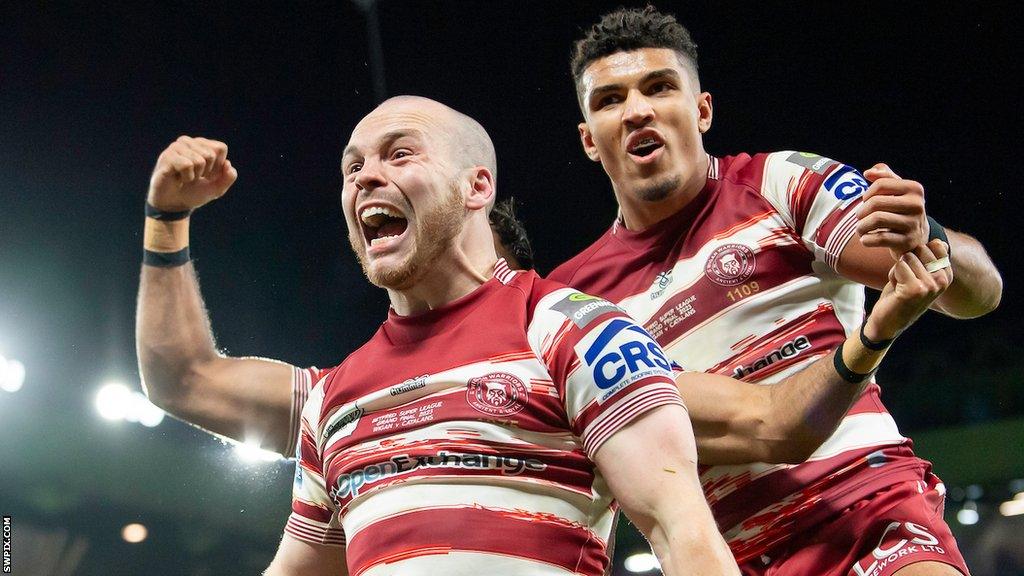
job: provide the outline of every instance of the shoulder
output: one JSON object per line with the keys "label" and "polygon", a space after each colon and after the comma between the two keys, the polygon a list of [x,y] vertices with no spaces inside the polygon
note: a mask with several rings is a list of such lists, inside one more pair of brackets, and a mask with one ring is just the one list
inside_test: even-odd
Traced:
{"label": "shoulder", "polygon": [[610,228],[600,237],[594,242],[582,251],[568,260],[558,266],[546,276],[546,279],[552,281],[564,284],[572,284],[574,279],[578,272],[596,257],[601,252],[611,246],[609,243],[612,237],[612,231]]}

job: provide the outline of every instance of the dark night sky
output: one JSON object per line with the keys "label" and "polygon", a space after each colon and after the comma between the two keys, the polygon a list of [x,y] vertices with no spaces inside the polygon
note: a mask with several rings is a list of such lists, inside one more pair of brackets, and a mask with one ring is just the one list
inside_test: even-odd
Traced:
{"label": "dark night sky", "polygon": [[[66,4],[4,3],[0,17],[0,352],[24,360],[30,377],[17,398],[22,407],[91,420],[91,395],[101,380],[114,375],[136,381],[133,328],[144,198],[150,171],[160,150],[181,133],[225,140],[241,177],[229,194],[193,217],[193,250],[219,342],[233,355],[258,354],[301,364],[332,365],[372,333],[386,311],[386,295],[366,285],[344,241],[338,161],[350,129],[374,104],[364,16],[347,1],[326,3],[234,2],[123,7],[118,3]],[[984,319],[958,323],[932,315],[901,340],[882,377],[888,403],[909,430],[1023,414],[1019,276],[1015,216],[1022,206],[1019,173],[1021,109],[1015,82],[1022,75],[1021,9],[1012,3],[867,3],[661,2],[690,27],[700,47],[703,86],[714,95],[716,118],[705,147],[719,155],[795,148],[821,153],[864,169],[879,160],[925,185],[930,213],[949,226],[975,234],[988,248],[1005,276],[1003,307]],[[518,197],[544,273],[595,239],[614,217],[614,201],[603,173],[579,149],[576,127],[579,117],[567,64],[569,47],[582,28],[619,2],[382,1],[380,19],[388,94],[413,93],[436,98],[479,119],[489,130],[499,151],[500,193]],[[173,422],[161,434],[179,434]]]}

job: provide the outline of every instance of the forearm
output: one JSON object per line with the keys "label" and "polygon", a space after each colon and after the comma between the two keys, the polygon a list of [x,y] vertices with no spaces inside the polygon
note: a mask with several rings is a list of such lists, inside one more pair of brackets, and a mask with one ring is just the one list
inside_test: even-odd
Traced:
{"label": "forearm", "polygon": [[[768,462],[802,462],[833,433],[853,404],[860,396],[870,380],[867,376],[856,382],[847,381],[836,369],[834,353],[829,353],[807,368],[767,388],[768,402],[763,416],[757,420],[763,425],[758,435],[765,448]],[[887,351],[867,349],[861,342],[859,333],[855,332],[842,345],[842,362],[854,373],[869,375],[878,368]],[[871,340],[885,340],[895,335],[879,336],[869,319],[864,331]]]}
{"label": "forearm", "polygon": [[[202,363],[216,360],[218,356],[208,316],[203,303],[192,263],[165,268],[148,265],[142,266],[137,307],[136,341],[142,377],[147,393],[157,400],[168,400],[183,393],[191,375],[196,373]],[[166,223],[146,217],[145,249],[161,252],[171,252],[188,245],[188,219]]]}
{"label": "forearm", "polygon": [[975,318],[991,312],[999,305],[1002,293],[1002,278],[983,246],[971,236],[946,229],[951,247],[951,257],[954,273],[953,284],[934,302],[933,307],[947,315],[957,318]]}
{"label": "forearm", "polygon": [[705,502],[699,502],[688,510],[686,516],[687,520],[686,524],[679,522],[657,523],[645,534],[666,576],[687,575],[701,576],[710,575],[736,575],[741,574],[728,547],[717,529]]}

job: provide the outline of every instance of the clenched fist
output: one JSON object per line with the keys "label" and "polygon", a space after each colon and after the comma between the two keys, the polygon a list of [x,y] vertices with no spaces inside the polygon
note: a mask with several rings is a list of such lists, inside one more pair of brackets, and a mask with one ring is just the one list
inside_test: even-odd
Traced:
{"label": "clenched fist", "polygon": [[160,154],[152,175],[147,199],[149,203],[159,210],[168,212],[192,210],[222,196],[237,179],[237,172],[227,157],[228,147],[224,142],[198,137],[181,136]]}

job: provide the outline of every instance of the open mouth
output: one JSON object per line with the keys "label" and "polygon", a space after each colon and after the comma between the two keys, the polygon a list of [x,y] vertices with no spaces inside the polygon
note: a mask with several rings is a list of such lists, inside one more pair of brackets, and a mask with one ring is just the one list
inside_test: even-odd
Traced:
{"label": "open mouth", "polygon": [[661,149],[665,146],[664,142],[658,134],[652,130],[645,130],[633,134],[628,141],[626,149],[627,153],[635,160],[641,162],[653,160]]}
{"label": "open mouth", "polygon": [[408,219],[395,208],[379,205],[375,205],[364,208],[359,215],[362,226],[364,237],[371,247],[381,246],[399,238],[404,234],[408,226]]}

